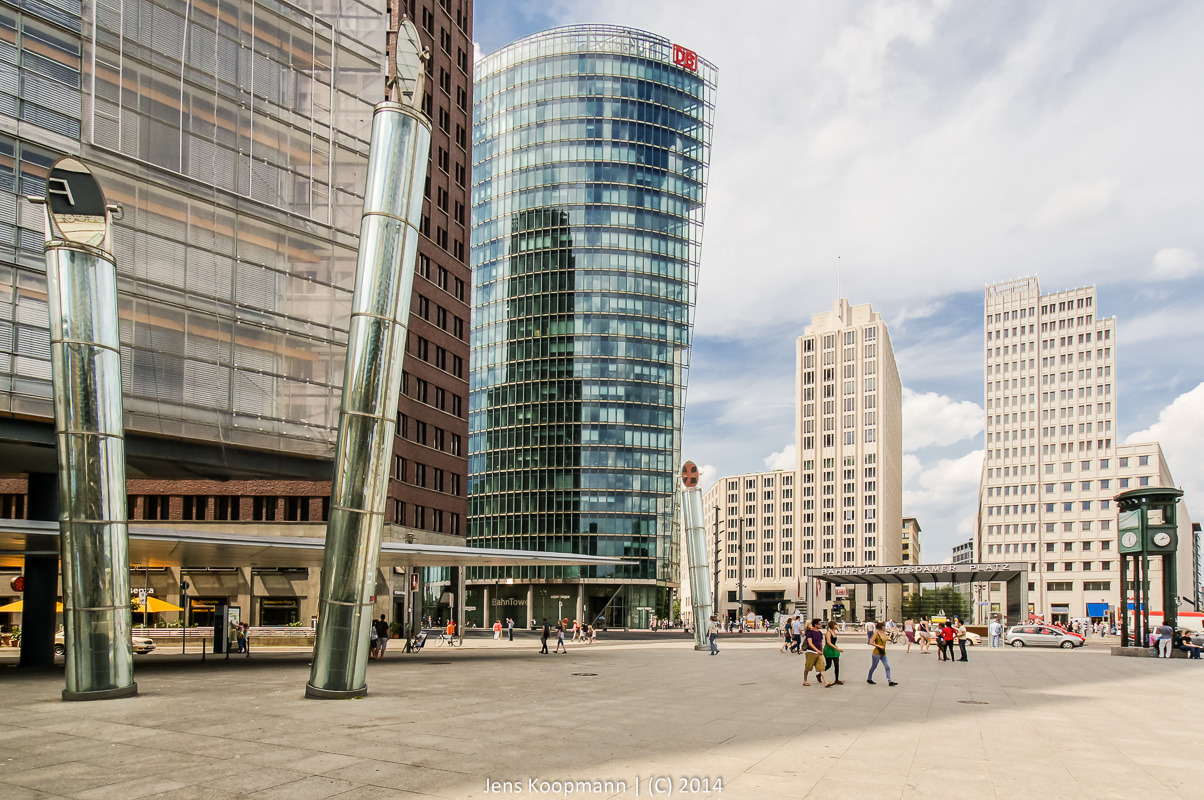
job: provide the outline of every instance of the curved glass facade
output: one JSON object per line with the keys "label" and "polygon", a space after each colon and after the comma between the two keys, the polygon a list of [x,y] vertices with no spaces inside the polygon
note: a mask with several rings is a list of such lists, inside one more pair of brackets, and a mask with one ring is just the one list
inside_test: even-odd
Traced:
{"label": "curved glass facade", "polygon": [[476,546],[573,552],[633,558],[632,567],[524,568],[481,570],[469,580],[480,586],[498,581],[581,582],[589,589],[575,592],[579,615],[592,619],[604,613],[609,624],[644,624],[647,613],[668,613],[669,587],[678,581],[674,502],[717,77],[713,65],[659,36],[626,28],[588,25],[554,29],[518,41],[478,61],[474,104],[472,215],[473,305],[470,366],[469,541]]}

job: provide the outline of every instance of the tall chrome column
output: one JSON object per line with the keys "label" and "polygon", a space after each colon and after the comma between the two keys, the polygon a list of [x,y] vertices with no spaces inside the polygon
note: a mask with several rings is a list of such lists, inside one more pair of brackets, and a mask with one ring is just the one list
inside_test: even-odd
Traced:
{"label": "tall chrome column", "polygon": [[712,613],[707,546],[705,530],[705,521],[702,503],[702,491],[699,485],[699,471],[693,461],[687,461],[682,469],[682,481],[683,485],[682,500],[686,545],[686,555],[695,625],[695,650],[709,649],[707,634]]}
{"label": "tall chrome column", "polygon": [[66,657],[64,700],[103,699],[137,694],[133,676],[123,415],[115,262],[111,250],[111,210],[96,179],[80,161],[67,157],[57,162],[48,174],[46,198],[30,198],[45,203],[47,281],[59,481],[61,548]]}
{"label": "tall chrome column", "polygon": [[394,438],[426,172],[430,148],[430,122],[420,110],[422,65],[416,47],[418,33],[407,20],[398,39],[398,69],[409,65],[414,87],[408,93],[395,76],[388,85],[409,102],[385,101],[376,106],[374,114],[336,451],[329,517],[320,586],[319,613],[311,675],[305,695],[316,698],[345,698],[365,695],[369,629],[387,497],[390,460]]}

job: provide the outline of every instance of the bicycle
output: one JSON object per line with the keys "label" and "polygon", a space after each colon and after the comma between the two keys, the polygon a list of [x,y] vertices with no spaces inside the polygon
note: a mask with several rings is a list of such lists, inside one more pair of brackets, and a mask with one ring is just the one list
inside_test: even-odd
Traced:
{"label": "bicycle", "polygon": [[445,633],[441,633],[439,636],[439,645],[441,646],[445,645],[451,647],[463,646],[463,640],[453,635],[449,635]]}

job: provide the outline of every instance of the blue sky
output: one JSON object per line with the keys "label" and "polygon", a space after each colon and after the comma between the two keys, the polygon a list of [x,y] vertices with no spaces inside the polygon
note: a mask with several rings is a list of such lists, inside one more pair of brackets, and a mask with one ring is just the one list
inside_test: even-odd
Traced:
{"label": "blue sky", "polygon": [[1204,72],[1204,4],[1188,2],[1010,2],[761,2],[597,0],[593,2],[477,0],[473,36],[485,54],[522,36],[556,25],[593,22],[623,24],[659,33],[698,52],[719,66],[719,86],[684,450],[711,478],[792,462],[795,337],[836,297],[838,260],[841,293],[855,304],[870,302],[888,322],[905,391],[905,514],[918,517],[924,530],[925,561],[939,561],[970,534],[982,462],[982,297],[985,284],[1036,274],[1045,292],[1096,284],[1099,314],[1118,318],[1119,436],[1159,439],[1188,501],[1204,494],[1204,314],[1204,108],[1197,85]]}

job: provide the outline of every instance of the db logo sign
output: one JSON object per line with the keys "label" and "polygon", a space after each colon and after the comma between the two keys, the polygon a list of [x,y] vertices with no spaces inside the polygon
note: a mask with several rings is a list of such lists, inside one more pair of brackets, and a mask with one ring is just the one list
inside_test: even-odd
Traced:
{"label": "db logo sign", "polygon": [[673,46],[673,60],[674,64],[688,70],[696,72],[698,65],[698,57],[696,52],[675,44]]}

